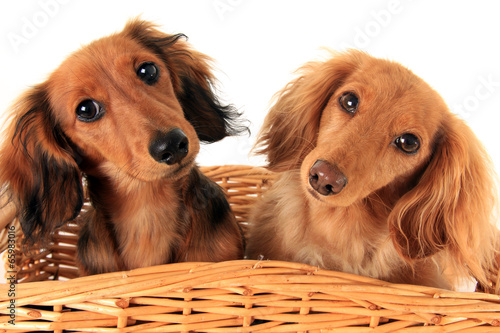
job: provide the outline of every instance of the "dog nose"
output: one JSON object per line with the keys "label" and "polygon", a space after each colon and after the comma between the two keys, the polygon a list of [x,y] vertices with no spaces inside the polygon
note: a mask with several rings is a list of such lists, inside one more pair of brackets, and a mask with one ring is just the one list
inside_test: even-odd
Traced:
{"label": "dog nose", "polygon": [[172,165],[180,162],[188,153],[188,149],[189,141],[183,130],[176,128],[164,134],[159,135],[151,144],[149,148],[150,155],[157,161],[161,163],[165,163],[168,165]]}
{"label": "dog nose", "polygon": [[322,195],[327,196],[340,193],[347,183],[347,179],[343,173],[338,169],[338,167],[327,162],[321,160],[317,160],[311,168],[309,172],[309,182],[313,189]]}

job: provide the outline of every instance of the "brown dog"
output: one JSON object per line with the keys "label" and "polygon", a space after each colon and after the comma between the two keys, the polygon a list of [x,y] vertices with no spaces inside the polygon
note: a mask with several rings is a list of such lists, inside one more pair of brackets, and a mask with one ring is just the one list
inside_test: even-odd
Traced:
{"label": "brown dog", "polygon": [[440,96],[422,80],[397,63],[374,58],[362,52],[353,51],[335,55],[327,61],[307,64],[302,70],[302,75],[285,87],[267,117],[258,142],[259,153],[267,155],[270,169],[281,172],[280,177],[253,211],[247,251],[248,257],[295,261],[396,282],[412,283],[451,288],[452,283],[442,274],[447,268],[457,277],[470,276],[486,283],[485,270],[493,266],[497,237],[496,229],[491,222],[496,201],[496,192],[491,164],[484,149],[470,129],[450,112]]}
{"label": "brown dog", "polygon": [[238,114],[233,107],[222,105],[215,96],[208,57],[190,48],[181,35],[166,35],[147,22],[135,20],[127,24],[122,32],[97,40],[68,57],[48,78],[21,97],[13,112],[13,118],[0,153],[0,178],[4,195],[16,205],[27,242],[47,242],[55,228],[78,216],[84,200],[82,178],[86,183],[92,207],[78,218],[82,228],[78,244],[78,257],[83,273],[93,274],[179,261],[218,261],[241,258],[243,253],[242,236],[222,190],[199,172],[194,162],[199,149],[199,142],[214,142],[247,129],[234,123]]}

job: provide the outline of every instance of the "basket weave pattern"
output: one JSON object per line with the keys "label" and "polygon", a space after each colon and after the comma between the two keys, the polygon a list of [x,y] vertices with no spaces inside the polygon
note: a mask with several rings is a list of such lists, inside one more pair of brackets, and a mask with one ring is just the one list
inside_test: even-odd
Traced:
{"label": "basket weave pattern", "polygon": [[[275,261],[256,261],[244,260],[215,263],[178,263],[79,278],[74,259],[78,225],[69,223],[55,235],[53,244],[47,249],[29,254],[18,251],[16,257],[19,284],[15,284],[15,325],[12,326],[9,307],[13,298],[8,296],[11,285],[0,285],[0,331],[17,331],[152,332],[399,332],[413,332],[423,330],[445,332],[481,332],[500,331],[500,296],[486,293],[460,293],[419,286],[393,284],[369,278],[321,269],[303,264]],[[223,187],[237,219],[245,233],[248,210],[257,199],[272,183],[274,175],[264,169],[244,166],[202,167],[203,172]],[[0,247],[5,248],[5,232],[1,236]],[[499,276],[492,272],[492,279],[497,280]]]}

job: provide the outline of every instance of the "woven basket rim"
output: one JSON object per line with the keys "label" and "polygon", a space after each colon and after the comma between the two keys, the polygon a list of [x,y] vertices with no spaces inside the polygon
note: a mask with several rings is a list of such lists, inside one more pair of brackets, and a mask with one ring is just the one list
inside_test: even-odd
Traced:
{"label": "woven basket rim", "polygon": [[[279,261],[239,260],[216,263],[177,263],[84,277],[66,281],[50,281],[23,283],[17,286],[17,292],[23,296],[17,298],[21,326],[28,331],[32,330],[58,328],[71,329],[72,322],[67,320],[63,307],[80,310],[72,315],[73,320],[82,312],[81,322],[92,315],[114,319],[116,329],[134,325],[133,319],[158,319],[149,325],[165,332],[178,329],[183,331],[196,330],[211,332],[251,331],[304,331],[312,329],[344,328],[352,331],[377,328],[391,332],[395,322],[401,328],[417,325],[439,325],[443,331],[460,330],[456,323],[461,323],[463,329],[476,328],[486,331],[500,325],[500,296],[482,293],[463,293],[422,286],[395,284],[351,274],[326,270],[304,264]],[[8,286],[4,285],[0,287],[0,313],[5,313],[10,301],[5,297]],[[89,319],[83,331],[96,330],[103,323]],[[173,304],[178,307],[178,314],[170,314]],[[0,323],[0,329],[10,330],[8,324]],[[32,303],[46,308],[31,308]],[[202,320],[204,316],[212,320]]]}
{"label": "woven basket rim", "polygon": [[[458,292],[423,286],[391,283],[367,277],[324,269],[299,263],[271,260],[240,260],[215,263],[198,262],[174,263],[125,271],[75,278],[72,258],[76,235],[62,235],[55,247],[30,258],[21,258],[29,263],[21,269],[28,276],[24,282],[16,284],[17,326],[8,325],[7,317],[0,321],[0,330],[38,331],[43,330],[59,332],[65,330],[107,332],[141,331],[148,332],[200,331],[209,332],[245,332],[264,331],[269,332],[338,330],[344,332],[384,331],[414,331],[421,325],[434,325],[433,329],[444,331],[500,331],[500,295],[480,292]],[[245,165],[201,166],[202,171],[225,189],[237,220],[245,227],[248,209],[273,182],[275,174],[265,168]],[[0,289],[0,314],[9,315],[8,307],[13,298],[8,297],[11,284],[1,284]],[[67,274],[67,281],[47,281],[55,276],[64,277],[63,270]],[[78,229],[73,225],[68,225],[66,230],[74,233]]]}

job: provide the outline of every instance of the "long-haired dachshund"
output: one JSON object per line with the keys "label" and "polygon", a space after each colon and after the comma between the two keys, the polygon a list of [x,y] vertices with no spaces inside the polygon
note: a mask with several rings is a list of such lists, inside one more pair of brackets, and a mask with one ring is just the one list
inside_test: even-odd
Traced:
{"label": "long-haired dachshund", "polygon": [[410,283],[449,288],[454,285],[444,272],[461,277],[470,275],[485,283],[485,271],[493,265],[498,234],[492,222],[497,193],[491,164],[483,147],[469,128],[450,112],[440,96],[421,79],[397,63],[374,58],[357,50],[335,55],[327,61],[312,62],[304,66],[299,77],[288,84],[278,96],[266,119],[256,146],[257,152],[267,155],[270,170],[281,172],[280,177],[255,208],[250,219],[251,226],[247,249],[247,257],[296,261],[399,283]]}
{"label": "long-haired dachshund", "polygon": [[244,254],[241,233],[222,190],[201,173],[194,162],[201,142],[211,143],[246,130],[236,122],[239,114],[232,106],[221,104],[215,95],[209,58],[193,49],[183,40],[184,34],[168,35],[159,31],[150,23],[136,19],[128,23],[122,32],[97,40],[68,57],[45,81],[26,92],[15,106],[0,154],[0,177],[4,198],[8,198],[16,206],[27,244],[46,243],[54,229],[79,216],[84,200],[84,183],[92,206],[78,217],[81,228],[78,243],[78,261],[83,274],[94,274],[180,261],[218,261],[241,258]]}

